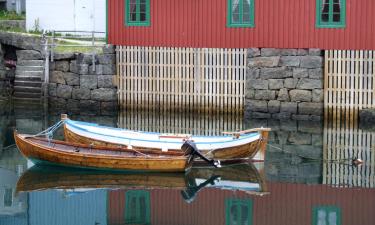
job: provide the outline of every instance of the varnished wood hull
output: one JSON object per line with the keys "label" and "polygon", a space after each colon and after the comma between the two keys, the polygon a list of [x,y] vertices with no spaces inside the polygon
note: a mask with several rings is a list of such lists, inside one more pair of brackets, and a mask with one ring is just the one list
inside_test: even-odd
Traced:
{"label": "varnished wood hull", "polygon": [[[103,149],[87,146],[74,147],[74,145],[67,143],[55,142],[59,144],[48,145],[34,138],[29,138],[25,135],[21,135],[16,133],[14,135],[17,146],[23,155],[37,164],[44,164],[91,169],[104,170],[124,170],[147,171],[172,172],[184,172],[188,165],[188,157],[184,156],[162,155],[155,155],[155,154],[146,156],[142,153],[138,154],[137,152],[124,152],[119,149]],[[81,150],[77,152],[73,149]]]}
{"label": "varnished wood hull", "polygon": [[[252,159],[255,161],[263,161],[265,157],[265,152],[268,136],[268,132],[261,132],[261,138],[258,139],[249,143],[232,147],[213,149],[215,150],[205,150],[199,149],[207,158],[212,159],[230,162],[232,161],[247,160]],[[95,139],[85,136],[83,136],[71,130],[66,126],[64,124],[64,135],[67,142],[87,144],[89,145],[92,144],[97,146],[118,147],[120,143],[113,143],[106,141]],[[145,147],[133,146],[131,147],[134,149],[145,149]],[[149,149],[161,151],[161,149],[153,148],[149,148]],[[168,149],[174,151],[180,151],[180,149]]]}

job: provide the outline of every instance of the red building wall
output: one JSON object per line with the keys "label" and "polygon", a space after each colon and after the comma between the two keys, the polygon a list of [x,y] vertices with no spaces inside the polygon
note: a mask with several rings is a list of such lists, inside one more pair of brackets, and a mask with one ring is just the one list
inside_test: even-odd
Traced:
{"label": "red building wall", "polygon": [[199,47],[238,48],[261,47],[288,48],[352,49],[375,49],[375,0],[347,0],[346,29],[330,29],[322,28],[315,28],[316,0],[255,0],[255,28],[226,28],[227,8],[227,0],[150,0],[151,27],[126,27],[124,20],[124,8],[125,0],[108,0],[108,42],[115,45],[138,46],[183,47]]}

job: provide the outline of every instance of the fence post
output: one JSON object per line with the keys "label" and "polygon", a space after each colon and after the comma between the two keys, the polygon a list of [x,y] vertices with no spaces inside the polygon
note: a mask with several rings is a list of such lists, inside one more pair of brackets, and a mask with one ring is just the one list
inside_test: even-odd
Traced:
{"label": "fence post", "polygon": [[96,71],[95,58],[95,46],[94,48],[95,44],[95,34],[93,30],[92,33],[92,46],[93,50],[92,55],[92,59],[93,71]]}

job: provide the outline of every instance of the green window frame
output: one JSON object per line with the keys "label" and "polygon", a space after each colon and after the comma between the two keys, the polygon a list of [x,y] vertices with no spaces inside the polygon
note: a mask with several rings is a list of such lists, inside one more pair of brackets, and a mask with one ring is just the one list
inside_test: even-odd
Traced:
{"label": "green window frame", "polygon": [[254,21],[254,0],[227,0],[227,26],[236,28],[237,27],[253,27],[255,26]]}
{"label": "green window frame", "polygon": [[346,26],[346,0],[316,0],[316,27],[319,28],[345,28]]}
{"label": "green window frame", "polygon": [[316,206],[314,207],[313,208],[313,219],[312,224],[314,225],[323,224],[320,222],[324,222],[324,224],[329,225],[341,225],[342,223],[342,213],[340,208],[336,206]]}
{"label": "green window frame", "polygon": [[128,26],[150,26],[150,0],[125,0],[125,24]]}
{"label": "green window frame", "polygon": [[225,200],[225,211],[226,225],[238,224],[245,225],[252,225],[253,223],[253,200],[249,199],[235,199],[231,198]]}
{"label": "green window frame", "polygon": [[151,224],[150,211],[150,194],[148,191],[140,190],[130,190],[126,192],[125,197],[125,224],[139,224],[146,225]]}

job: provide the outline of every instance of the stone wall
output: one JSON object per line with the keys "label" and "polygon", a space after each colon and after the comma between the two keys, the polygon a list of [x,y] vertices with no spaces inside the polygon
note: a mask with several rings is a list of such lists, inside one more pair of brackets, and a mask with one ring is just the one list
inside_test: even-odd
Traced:
{"label": "stone wall", "polygon": [[26,21],[24,20],[0,20],[0,27],[1,29],[5,29],[18,28],[22,30],[26,30]]}
{"label": "stone wall", "polygon": [[247,81],[246,88],[245,115],[252,118],[265,118],[307,120],[321,120],[323,112],[323,52],[319,49],[289,49],[253,48],[248,50]]}
{"label": "stone wall", "polygon": [[93,63],[91,54],[59,54],[55,55],[55,62],[51,63],[50,69],[49,100],[50,107],[54,110],[69,112],[77,114],[90,114],[111,115],[117,112],[117,90],[115,82],[116,67],[114,46],[107,46],[103,48],[103,54],[99,54],[95,56],[95,66]]}

